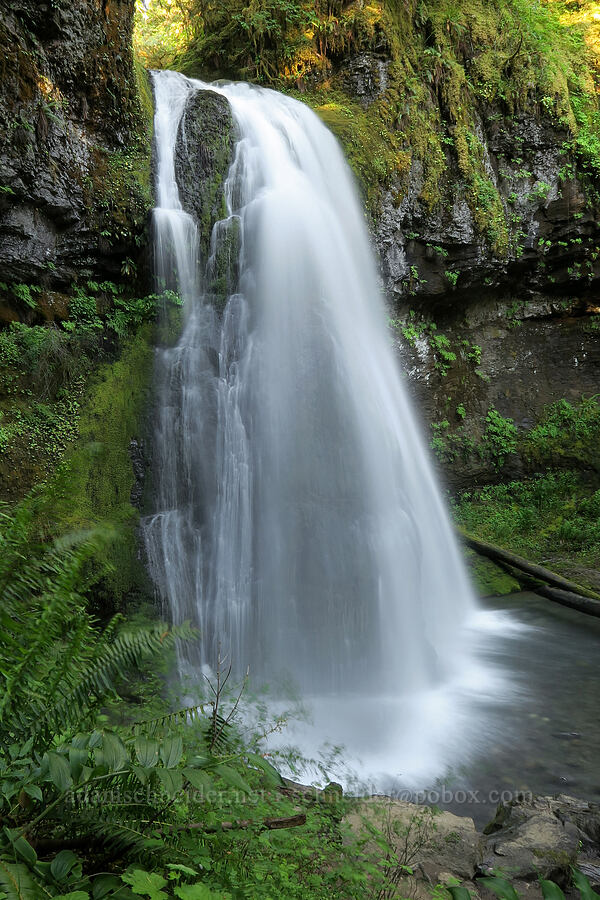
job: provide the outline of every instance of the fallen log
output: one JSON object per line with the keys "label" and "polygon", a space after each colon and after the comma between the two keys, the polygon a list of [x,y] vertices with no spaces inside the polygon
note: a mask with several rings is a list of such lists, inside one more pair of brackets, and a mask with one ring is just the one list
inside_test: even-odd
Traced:
{"label": "fallen log", "polygon": [[202,823],[191,823],[177,827],[180,830],[200,830],[206,833],[216,833],[222,831],[227,831],[257,827],[268,830],[283,829],[302,826],[306,823],[306,813],[299,813],[290,817],[267,818],[260,820],[244,820],[229,822],[223,822],[213,826],[207,826]]}
{"label": "fallen log", "polygon": [[533,580],[524,579],[532,591],[538,594],[562,605],[593,616],[600,618],[600,602],[582,595],[541,584]]}
{"label": "fallen log", "polygon": [[[302,826],[306,823],[306,813],[298,813],[292,816],[252,820],[228,821],[209,826],[202,822],[195,822],[178,825],[164,825],[160,831],[179,832],[189,830],[194,830],[209,834],[225,831],[241,830],[255,827],[265,830],[283,829]],[[101,835],[86,835],[82,837],[54,839],[42,839],[31,842],[39,855],[46,855],[61,849],[81,850],[92,846],[100,848],[108,845],[108,839]],[[153,823],[147,823],[149,827]]]}
{"label": "fallen log", "polygon": [[600,617],[600,595],[592,590],[571,581],[498,546],[481,540],[459,528],[460,537],[465,544],[479,554],[488,558],[510,572],[516,578],[537,593],[561,604],[588,614]]}
{"label": "fallen log", "polygon": [[200,822],[190,823],[174,826],[170,826],[169,830],[173,831],[198,830],[204,833],[217,833],[224,831],[240,830],[255,827],[267,830],[283,829],[287,828],[298,827],[306,824],[306,813],[299,813],[292,816],[273,818],[266,818],[259,820],[243,820],[228,822],[229,821],[222,822],[217,825],[208,826],[204,823]]}

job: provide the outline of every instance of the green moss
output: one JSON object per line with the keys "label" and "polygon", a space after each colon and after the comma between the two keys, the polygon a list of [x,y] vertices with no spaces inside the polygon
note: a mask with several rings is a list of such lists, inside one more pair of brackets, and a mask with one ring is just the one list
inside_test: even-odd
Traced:
{"label": "green moss", "polygon": [[518,581],[488,559],[480,556],[472,550],[465,550],[465,557],[473,582],[478,593],[481,597],[494,596],[503,596],[520,591],[521,587]]}
{"label": "green moss", "polygon": [[134,57],[134,69],[137,89],[144,125],[144,129],[140,137],[146,144],[151,143],[153,133],[154,113],[154,106],[149,74],[141,61],[138,57]]}
{"label": "green moss", "polygon": [[81,183],[85,201],[98,234],[101,246],[103,241],[108,247],[117,245],[142,246],[147,242],[146,230],[148,215],[154,204],[153,187],[151,168],[153,124],[153,103],[148,74],[137,59],[133,68],[135,88],[132,93],[136,103],[135,129],[125,150],[116,150],[97,145],[92,147],[93,165],[90,176]]}
{"label": "green moss", "polygon": [[239,219],[233,218],[221,225],[218,241],[212,262],[209,280],[207,286],[207,292],[211,297],[211,301],[218,309],[223,310],[237,282],[237,272],[240,249],[240,232]]}
{"label": "green moss", "polygon": [[454,505],[454,516],[458,524],[471,534],[515,552],[594,589],[598,589],[598,572],[600,568],[600,533],[598,529],[598,519],[600,515],[600,492],[597,481],[590,480],[577,472],[551,472],[528,480],[486,487],[474,492],[465,492]]}
{"label": "green moss", "polygon": [[376,214],[380,200],[381,188],[390,184],[394,176],[406,174],[410,165],[410,156],[402,148],[398,137],[388,130],[378,107],[363,109],[359,103],[340,91],[321,90],[308,93],[290,89],[289,94],[309,104],[339,140],[361,188],[367,209],[372,215]]}
{"label": "green moss", "polygon": [[209,258],[212,231],[214,223],[227,217],[223,186],[233,158],[236,132],[230,105],[225,98],[211,91],[197,93],[191,99],[181,123],[185,137],[186,152],[178,154],[178,176],[180,189],[190,212],[194,213],[199,226],[199,237],[203,258]]}
{"label": "green moss", "polygon": [[530,466],[575,466],[600,472],[600,404],[598,396],[583,398],[575,405],[564,399],[545,407],[538,423],[523,439],[521,449]]}
{"label": "green moss", "polygon": [[[276,51],[266,70],[247,68],[253,55],[250,27],[212,29],[210,18],[191,52],[198,64],[213,53],[213,63],[233,76],[298,87],[299,97],[313,107],[341,141],[361,185],[369,212],[376,213],[381,188],[396,184],[400,201],[409,183],[405,176],[417,160],[422,172],[421,198],[430,211],[445,202],[453,165],[458,167],[476,226],[497,257],[504,257],[519,241],[490,172],[477,131],[480,114],[485,118],[493,104],[496,116],[505,120],[522,110],[551,117],[570,133],[569,147],[585,172],[600,174],[600,144],[597,138],[598,103],[595,94],[593,69],[580,29],[565,22],[562,4],[530,3],[526,0],[433,0],[350,3],[339,9],[309,1],[295,4],[312,15],[312,23],[298,43],[298,18],[278,20],[275,37],[286,50],[278,56]],[[385,94],[366,110],[345,92],[343,58],[353,51],[375,49],[391,60]],[[232,0],[233,17],[246,20],[252,9],[243,0]],[[342,75],[334,74],[341,61]]]}
{"label": "green moss", "polygon": [[145,432],[152,367],[151,325],[146,325],[126,344],[118,361],[102,366],[94,377],[82,402],[77,443],[67,454],[57,473],[45,489],[44,526],[53,534],[57,535],[97,526],[106,527],[112,534],[104,551],[105,556],[96,562],[99,568],[108,568],[100,589],[104,606],[111,605],[118,607],[126,596],[144,587],[144,573],[138,558],[137,526],[140,513],[131,505],[131,493],[135,480],[130,453],[131,439],[141,440]]}

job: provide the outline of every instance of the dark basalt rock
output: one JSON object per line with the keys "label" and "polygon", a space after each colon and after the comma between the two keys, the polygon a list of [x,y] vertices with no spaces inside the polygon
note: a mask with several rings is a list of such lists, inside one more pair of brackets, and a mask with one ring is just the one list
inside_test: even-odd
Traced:
{"label": "dark basalt rock", "polygon": [[141,511],[142,507],[147,470],[149,466],[144,441],[132,438],[129,445],[129,453],[135,478],[135,482],[131,490],[130,501],[133,506]]}
{"label": "dark basalt rock", "polygon": [[[508,248],[504,254],[496,252],[477,226],[468,187],[449,150],[447,175],[440,187],[440,201],[429,211],[422,196],[424,177],[421,162],[415,160],[406,179],[384,191],[374,231],[384,285],[394,317],[404,318],[411,309],[435,322],[439,333],[446,335],[457,358],[442,377],[434,352],[426,339],[411,347],[399,340],[402,365],[409,375],[408,383],[429,423],[447,421],[466,438],[480,443],[485,415],[492,405],[505,417],[512,418],[522,433],[535,425],[545,405],[564,398],[576,403],[584,394],[596,394],[600,383],[600,354],[595,323],[600,307],[597,299],[600,286],[600,231],[590,183],[577,176],[577,163],[564,148],[568,135],[547,118],[525,113],[512,117],[491,109],[480,113],[476,130],[487,172],[500,197],[508,225]],[[444,462],[444,480],[453,489],[467,489],[476,484],[525,475],[524,461],[512,456],[500,474],[490,460],[457,452],[455,460]],[[461,348],[465,343],[481,348],[481,364],[468,363]],[[455,416],[459,404],[467,411],[464,421]]]}
{"label": "dark basalt rock", "polygon": [[208,261],[205,288],[211,301],[219,310],[224,307],[230,294],[237,289],[239,251],[239,222],[237,216],[227,217],[224,199],[224,184],[233,159],[236,131],[229,103],[225,97],[212,91],[198,91],[190,96],[181,121],[177,138],[175,164],[177,180],[183,207],[197,220],[203,261]]}
{"label": "dark basalt rock", "polygon": [[199,91],[191,94],[182,117],[177,138],[175,163],[177,180],[183,206],[198,222],[200,230],[200,239],[204,257],[207,258],[213,224],[226,215],[223,197],[223,186],[234,155],[235,129],[230,105],[226,98],[212,91]]}
{"label": "dark basalt rock", "polygon": [[134,73],[131,45],[134,0],[52,0],[0,0],[0,268],[3,282],[36,283],[46,287],[64,287],[79,275],[105,278],[118,277],[124,257],[140,255],[135,238],[144,232],[147,205],[112,167],[120,167],[121,176],[126,170],[122,157],[138,144],[143,125]]}
{"label": "dark basalt rock", "polygon": [[[508,225],[508,247],[504,253],[496,252],[477,226],[469,195],[469,186],[448,154],[448,173],[440,189],[440,201],[430,211],[422,198],[424,180],[422,163],[416,159],[411,166],[407,182],[394,184],[382,195],[381,212],[375,227],[375,235],[386,288],[393,302],[441,305],[469,304],[470,294],[499,289],[506,293],[513,287],[521,285],[526,275],[528,291],[559,293],[561,286],[579,279],[576,289],[600,279],[600,257],[592,252],[600,241],[600,230],[594,208],[586,195],[583,183],[574,176],[573,161],[563,149],[569,135],[548,121],[524,113],[511,119],[491,110],[487,116],[480,115],[476,134],[481,146],[486,171],[500,198]],[[458,273],[456,291],[446,277],[446,271]]]}
{"label": "dark basalt rock", "polygon": [[357,97],[362,106],[366,108],[385,92],[388,85],[388,73],[391,64],[390,60],[370,52],[362,52],[354,55],[345,60],[343,68],[343,81],[347,89]]}

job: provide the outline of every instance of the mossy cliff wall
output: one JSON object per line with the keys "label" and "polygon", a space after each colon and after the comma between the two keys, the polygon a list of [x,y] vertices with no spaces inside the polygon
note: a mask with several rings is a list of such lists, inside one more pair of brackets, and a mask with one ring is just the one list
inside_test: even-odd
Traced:
{"label": "mossy cliff wall", "polygon": [[106,529],[107,543],[93,566],[102,577],[95,594],[99,609],[105,613],[146,590],[136,534],[143,492],[153,354],[152,298],[144,297],[149,291],[149,212],[153,205],[151,177],[152,100],[148,75],[134,60],[132,48],[134,0],[0,0],[0,500],[16,504],[33,488],[38,495],[40,531],[48,538],[90,527]]}
{"label": "mossy cliff wall", "polygon": [[52,535],[77,532],[83,529],[100,528],[107,538],[94,564],[99,577],[94,593],[95,602],[102,613],[117,611],[121,606],[151,597],[152,590],[143,564],[138,532],[140,511],[143,505],[149,449],[149,427],[153,362],[153,329],[148,324],[124,343],[118,360],[102,365],[92,377],[81,403],[77,440],[68,447],[60,464],[44,489],[43,511],[40,524]]}
{"label": "mossy cliff wall", "polygon": [[119,278],[124,260],[138,258],[151,202],[150,165],[149,89],[144,72],[136,71],[131,47],[134,0],[0,0],[0,270],[2,319],[22,318],[24,310],[10,285],[23,283],[40,285],[45,289],[63,289],[78,277]]}

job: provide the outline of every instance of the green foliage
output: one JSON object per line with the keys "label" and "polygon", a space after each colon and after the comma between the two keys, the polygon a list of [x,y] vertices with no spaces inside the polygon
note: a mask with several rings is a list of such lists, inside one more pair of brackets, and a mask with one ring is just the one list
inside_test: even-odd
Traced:
{"label": "green foliage", "polygon": [[[501,900],[519,900],[519,895],[508,879],[501,874],[478,878],[478,884],[491,891]],[[588,877],[574,867],[570,867],[573,884],[579,891],[581,900],[591,900],[600,896],[592,890]],[[556,883],[540,878],[539,882],[544,900],[564,900],[564,893]],[[462,898],[453,894],[453,900],[462,900]]]}
{"label": "green foliage", "polygon": [[[580,28],[562,2],[529,2],[525,0],[470,0],[457,6],[453,0],[424,0],[415,6],[390,0],[364,4],[358,0],[227,0],[216,5],[205,0],[180,0],[178,4],[154,0],[145,12],[138,0],[137,47],[155,67],[166,66],[211,79],[219,75],[257,81],[297,90],[300,98],[311,105],[340,139],[362,187],[369,213],[376,213],[382,188],[393,187],[400,203],[408,187],[410,166],[418,160],[423,179],[421,199],[430,210],[448,200],[449,171],[458,169],[479,232],[499,257],[522,252],[518,226],[504,208],[479,137],[478,114],[482,105],[501,122],[524,110],[551,118],[568,132],[565,151],[570,172],[586,175],[593,195],[593,180],[600,171],[599,117],[593,66]],[[366,109],[350,96],[338,65],[352,52],[374,50],[391,60],[382,95]],[[542,203],[548,196],[548,185],[538,180],[530,194],[531,202]],[[455,287],[460,273],[447,270],[446,279]],[[520,177],[533,175],[522,167]]]}
{"label": "green foliage", "polygon": [[464,493],[454,505],[455,518],[467,531],[535,561],[552,561],[552,568],[570,577],[576,570],[578,580],[594,587],[593,581],[586,580],[586,569],[595,570],[600,562],[600,536],[597,525],[600,514],[600,491],[585,481],[582,476],[569,471],[547,473],[528,480],[486,487],[478,491]]}
{"label": "green foliage", "polygon": [[479,366],[481,363],[482,349],[479,345],[473,344],[468,347],[467,357],[475,366]]}
{"label": "green foliage", "polygon": [[96,343],[89,340],[88,335],[82,331],[72,335],[55,326],[29,326],[15,321],[7,328],[0,331],[0,391],[10,393],[16,371],[32,386],[36,395],[44,399],[55,399],[62,388],[70,388],[89,371],[91,364],[90,356],[96,351]]}
{"label": "green foliage", "polygon": [[[20,505],[14,513],[0,513],[0,588],[3,598],[0,620],[1,697],[0,702],[0,745],[9,756],[4,758],[3,778],[9,779],[9,761],[18,758],[22,766],[23,753],[16,755],[15,742],[26,741],[26,753],[31,754],[51,746],[55,735],[72,732],[86,722],[91,712],[110,690],[115,678],[121,675],[124,665],[136,665],[147,653],[156,653],[163,644],[162,635],[170,632],[160,624],[138,634],[123,631],[118,635],[114,626],[102,633],[96,631],[94,620],[87,614],[84,594],[90,583],[88,562],[108,536],[103,531],[89,532],[60,539],[49,545],[40,542],[36,529],[40,500],[37,496]],[[57,780],[66,778],[63,760],[51,757],[48,763]],[[5,800],[15,796],[16,786],[3,786]]]}
{"label": "green foliage", "polygon": [[519,900],[519,896],[508,880],[502,877],[496,876],[490,876],[479,879],[480,883],[489,890],[493,892],[501,900]]}
{"label": "green foliage", "polygon": [[[447,336],[439,331],[436,323],[427,318],[418,318],[414,310],[409,311],[408,321],[403,321],[398,319],[390,320],[390,327],[400,331],[403,337],[411,347],[415,348],[418,340],[425,339],[432,354],[434,367],[441,377],[446,377],[452,365],[458,358],[456,350],[452,348],[450,340]],[[463,342],[469,348],[468,342]],[[469,359],[473,358],[469,353]],[[476,349],[474,344],[472,350]]]}
{"label": "green foliage", "polygon": [[438,333],[430,335],[430,346],[434,354],[435,360],[435,368],[439,371],[441,376],[445,377],[448,373],[451,363],[457,360],[456,353],[450,349],[451,345],[449,340],[446,335]]}
{"label": "green foliage", "polygon": [[[580,891],[581,900],[597,900],[600,896],[599,894],[592,890],[589,879],[580,871],[573,867],[571,869],[573,884]],[[544,894],[545,900],[555,900],[552,896],[547,897],[545,892]]]}
{"label": "green foliage", "polygon": [[[79,535],[46,546],[35,541],[33,503],[22,505],[14,517],[4,513],[0,521],[0,583],[4,599],[0,613],[0,773],[0,812],[4,827],[0,842],[0,870],[5,876],[3,887],[21,881],[32,896],[55,896],[58,889],[91,886],[75,854],[65,848],[49,862],[42,861],[34,848],[57,834],[67,847],[71,838],[110,859],[149,853],[152,848],[158,860],[163,849],[173,850],[177,842],[176,816],[169,814],[169,796],[189,780],[187,773],[204,772],[208,780],[230,781],[222,756],[215,757],[205,748],[202,756],[194,755],[194,741],[190,741],[186,756],[177,724],[203,717],[198,707],[118,732],[101,726],[100,706],[143,660],[161,654],[175,640],[191,636],[185,626],[175,631],[160,623],[144,628],[126,628],[118,618],[102,631],[88,613],[83,592],[88,584],[85,563],[102,534]],[[159,821],[171,823],[162,836]],[[135,791],[133,803],[120,801]]]}
{"label": "green foliage", "polygon": [[69,304],[69,322],[65,324],[68,330],[73,330],[77,327],[84,331],[102,330],[102,321],[98,315],[98,303],[92,291],[98,286],[92,282],[88,282],[87,287],[87,291],[83,288],[76,285],[73,290],[73,295]]}
{"label": "green foliage", "polygon": [[95,589],[96,601],[104,611],[120,608],[125,598],[148,592],[144,570],[137,557],[136,527],[140,513],[130,502],[135,479],[129,451],[132,439],[144,440],[148,388],[151,380],[153,327],[159,313],[180,312],[181,299],[171,292],[138,297],[129,295],[122,286],[109,281],[98,283],[90,280],[74,286],[69,299],[69,319],[58,324],[28,326],[17,322],[0,331],[0,480],[3,497],[19,501],[34,485],[45,482],[40,516],[53,535],[108,523],[113,537],[97,547],[90,568],[96,566],[103,576]]}
{"label": "green foliage", "polygon": [[36,295],[41,294],[41,288],[37,285],[28,285],[20,283],[12,283],[9,288],[5,283],[0,286],[3,290],[9,290],[13,297],[22,304],[34,310],[37,305]]}
{"label": "green foliage", "polygon": [[402,335],[409,345],[415,349],[417,341],[422,337],[422,333],[419,327],[417,327],[415,323],[409,320],[409,322],[400,326]]}
{"label": "green foliage", "polygon": [[502,417],[495,407],[491,405],[485,419],[485,430],[481,449],[484,456],[491,460],[497,468],[502,468],[508,457],[515,452],[517,445],[517,430],[512,419]]}
{"label": "green foliage", "polygon": [[[431,424],[432,436],[430,442],[430,447],[441,464],[452,464],[460,460],[467,461],[472,455],[475,450],[475,442],[462,425],[452,430],[448,418]],[[460,411],[467,412],[460,405],[457,409],[457,414],[461,420],[465,417]]]}
{"label": "green foliage", "polygon": [[564,398],[547,407],[540,421],[527,435],[523,442],[523,452],[527,459],[537,466],[577,465],[600,472],[600,404],[597,396],[584,398],[574,405]]}
{"label": "green foliage", "polygon": [[275,82],[281,80],[293,81],[316,68],[325,72],[331,65],[331,61],[345,52],[373,47],[381,33],[381,9],[375,5],[365,6],[361,3],[343,3],[338,0],[226,0],[218,5],[203,0],[185,0],[175,9],[163,0],[155,0],[148,11],[138,8],[137,48],[152,65],[169,65],[190,74],[225,75],[259,81]]}
{"label": "green foliage", "polygon": [[535,185],[533,190],[529,193],[527,199],[532,202],[537,203],[546,200],[552,186],[547,183],[539,180]]}
{"label": "green foliage", "polygon": [[[61,301],[69,303],[69,318],[60,323],[29,326],[18,321],[0,330],[0,474],[3,496],[17,499],[53,472],[68,446],[76,440],[79,432],[81,406],[93,372],[116,355],[133,334],[146,324],[180,311],[181,299],[171,292],[132,297],[123,287],[112,282],[86,282],[72,287],[71,296],[61,295]],[[139,380],[134,372],[133,384]]]}
{"label": "green foliage", "polygon": [[104,573],[101,583],[95,587],[95,594],[107,609],[119,608],[125,597],[132,592],[145,591],[146,581],[142,567],[137,557],[137,539],[135,534],[139,513],[131,504],[131,493],[135,480],[129,451],[132,438],[143,439],[153,358],[150,326],[146,325],[134,337],[127,340],[117,361],[101,366],[94,375],[81,401],[81,411],[78,422],[78,440],[69,449],[44,489],[42,516],[57,533],[88,528],[99,525],[108,525],[115,535],[99,549],[94,562]]}

